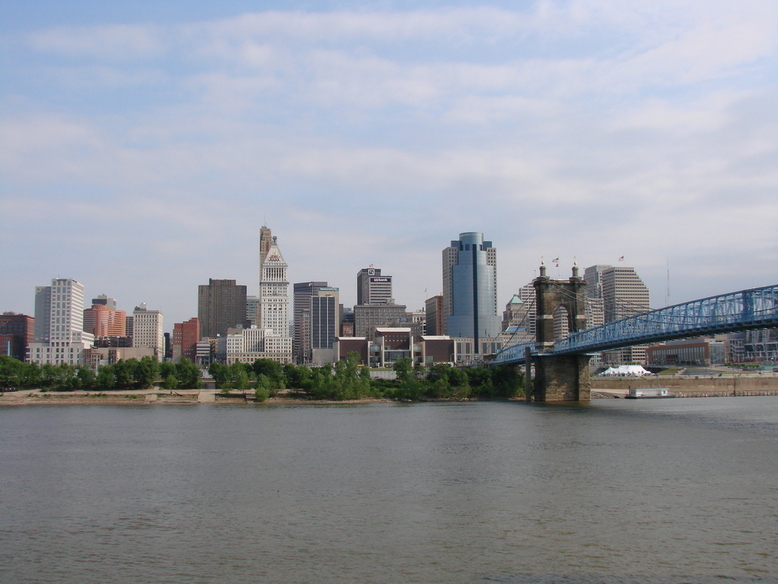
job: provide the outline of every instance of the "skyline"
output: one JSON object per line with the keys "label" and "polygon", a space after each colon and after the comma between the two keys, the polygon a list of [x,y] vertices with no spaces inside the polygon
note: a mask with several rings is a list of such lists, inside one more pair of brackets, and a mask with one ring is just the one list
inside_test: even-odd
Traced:
{"label": "skyline", "polygon": [[778,7],[762,1],[618,4],[563,2],[486,3],[434,2],[335,3],[330,10],[313,11],[303,2],[150,3],[80,1],[65,7],[49,1],[3,7],[0,102],[0,271],[5,275],[0,310],[34,314],[34,288],[62,276],[84,283],[88,299],[107,293],[126,311],[142,303],[165,314],[165,330],[197,314],[197,287],[213,279],[233,279],[258,295],[259,227],[268,224],[289,264],[289,283],[323,280],[340,289],[344,306],[356,303],[356,272],[372,264],[393,277],[395,301],[413,311],[442,289],[440,251],[462,232],[479,231],[496,246],[500,311],[519,288],[532,280],[543,257],[552,277],[568,277],[573,262],[633,266],[651,291],[651,307],[664,307],[670,266],[670,304],[777,282],[774,224],[778,216],[776,69]]}

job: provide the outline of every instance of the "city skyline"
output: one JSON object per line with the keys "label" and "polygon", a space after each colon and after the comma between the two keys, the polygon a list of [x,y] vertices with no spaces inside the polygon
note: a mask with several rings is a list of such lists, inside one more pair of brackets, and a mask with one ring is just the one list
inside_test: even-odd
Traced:
{"label": "city skyline", "polygon": [[212,279],[233,279],[258,295],[258,227],[266,222],[281,239],[290,282],[325,281],[340,289],[343,305],[355,305],[354,274],[372,263],[393,276],[393,297],[412,311],[441,291],[439,250],[458,232],[484,232],[500,251],[499,307],[536,275],[543,257],[551,277],[567,277],[571,263],[633,265],[650,290],[652,308],[778,281],[774,224],[778,216],[778,137],[775,108],[778,7],[767,1],[684,3],[599,3],[596,7],[562,2],[488,3],[440,2],[335,3],[327,10],[312,10],[309,3],[98,3],[84,0],[66,5],[33,0],[8,6],[3,20],[0,103],[0,271],[4,276],[0,310],[34,314],[34,288],[58,276],[83,282],[88,298],[107,293],[125,312],[142,303],[164,314],[167,329],[196,315],[198,286]]}

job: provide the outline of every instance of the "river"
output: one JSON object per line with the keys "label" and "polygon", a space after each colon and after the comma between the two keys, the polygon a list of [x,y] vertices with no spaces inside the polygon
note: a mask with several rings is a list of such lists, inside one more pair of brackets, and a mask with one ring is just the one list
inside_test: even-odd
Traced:
{"label": "river", "polygon": [[7,583],[404,583],[685,584],[778,582],[778,397],[745,397],[727,398],[646,400],[594,400],[587,404],[459,403],[320,406],[22,406],[0,408],[0,582]]}

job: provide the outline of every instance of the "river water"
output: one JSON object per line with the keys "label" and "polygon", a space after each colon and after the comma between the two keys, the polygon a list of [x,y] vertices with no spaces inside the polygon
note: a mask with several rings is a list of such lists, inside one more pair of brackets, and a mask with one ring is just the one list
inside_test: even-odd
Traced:
{"label": "river water", "polygon": [[540,583],[545,584],[778,583],[778,397],[655,400],[598,400],[582,405],[504,403],[376,404],[353,406],[25,406],[0,408],[0,583],[343,583]]}

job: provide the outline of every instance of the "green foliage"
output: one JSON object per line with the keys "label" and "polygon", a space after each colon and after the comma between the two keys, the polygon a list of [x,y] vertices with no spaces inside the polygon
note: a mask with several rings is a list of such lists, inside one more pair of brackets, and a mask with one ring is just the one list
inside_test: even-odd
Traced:
{"label": "green foliage", "polygon": [[270,397],[271,393],[272,382],[268,376],[263,374],[259,374],[256,379],[255,384],[255,401],[260,402],[266,401]]}
{"label": "green foliage", "polygon": [[200,368],[186,357],[182,357],[180,361],[175,366],[175,376],[179,383],[179,389],[199,389],[201,386],[201,375]]}
{"label": "green foliage", "polygon": [[170,390],[177,389],[179,385],[179,381],[172,372],[162,379],[161,386],[164,389]]}

